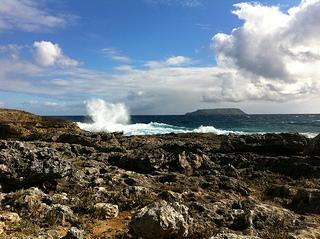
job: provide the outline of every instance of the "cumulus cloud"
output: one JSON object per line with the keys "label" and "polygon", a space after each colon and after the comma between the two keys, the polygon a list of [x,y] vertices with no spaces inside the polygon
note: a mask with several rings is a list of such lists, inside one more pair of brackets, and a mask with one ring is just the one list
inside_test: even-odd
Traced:
{"label": "cumulus cloud", "polygon": [[45,31],[66,25],[71,20],[72,16],[62,16],[52,14],[42,5],[40,5],[40,1],[32,0],[0,0],[0,31],[3,30],[18,29],[29,32]]}
{"label": "cumulus cloud", "polygon": [[320,0],[303,0],[298,6],[291,8],[286,12],[281,11],[280,7],[272,7],[266,6],[256,3],[243,3],[235,4],[235,10],[232,12],[245,22],[241,27],[234,29],[231,34],[218,33],[213,38],[213,47],[215,51],[218,66],[227,69],[228,74],[221,88],[211,96],[208,92],[204,97],[204,101],[227,100],[237,101],[250,100],[265,100],[284,101],[310,94],[319,92],[320,89],[318,77],[320,72],[320,43],[319,39],[320,35]]}
{"label": "cumulus cloud", "polygon": [[182,56],[172,56],[163,61],[149,61],[144,65],[150,68],[170,67],[176,67],[186,65],[188,65],[192,63],[192,61],[190,58]]}
{"label": "cumulus cloud", "polygon": [[67,66],[77,66],[79,63],[77,61],[70,58],[64,55],[62,50],[59,46],[58,44],[55,44],[49,41],[41,41],[39,42],[34,42],[33,46],[34,46],[36,54],[35,56],[36,58],[37,63],[42,66],[52,66],[58,64],[56,65]]}
{"label": "cumulus cloud", "polygon": [[122,54],[116,49],[114,48],[104,48],[101,50],[104,56],[115,61],[126,63],[130,63],[131,61],[131,59],[129,57]]}

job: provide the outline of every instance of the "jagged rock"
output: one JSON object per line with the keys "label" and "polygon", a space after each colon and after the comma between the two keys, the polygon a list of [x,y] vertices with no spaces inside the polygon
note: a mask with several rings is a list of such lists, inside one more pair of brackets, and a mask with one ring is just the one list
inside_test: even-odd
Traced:
{"label": "jagged rock", "polygon": [[70,201],[69,200],[67,193],[62,193],[60,194],[55,194],[51,196],[51,199],[54,204],[66,204]]}
{"label": "jagged rock", "polygon": [[253,236],[239,235],[231,233],[221,233],[214,236],[209,239],[262,239],[259,237]]}
{"label": "jagged rock", "polygon": [[5,223],[0,221],[0,237],[3,233],[4,234],[6,226]]}
{"label": "jagged rock", "polygon": [[36,188],[29,188],[31,189],[24,190],[20,190],[16,192],[12,193],[6,194],[4,201],[3,199],[3,204],[20,210],[25,213],[29,216],[34,217],[34,219],[43,219],[45,215],[49,208],[49,206],[45,203],[43,202],[47,201],[51,201],[50,200],[49,196],[42,192],[40,189]]}
{"label": "jagged rock", "polygon": [[320,155],[320,134],[314,138],[307,144],[305,148],[304,153],[310,155]]}
{"label": "jagged rock", "polygon": [[297,133],[282,133],[280,134],[275,134],[253,135],[239,136],[235,135],[227,139],[222,142],[221,150],[225,150],[225,152],[235,151],[242,152],[263,152],[287,154],[301,154],[304,150],[309,140],[304,136]]}
{"label": "jagged rock", "polygon": [[140,155],[132,154],[114,154],[109,156],[108,162],[113,165],[122,168],[126,170],[128,170],[141,173],[149,173],[153,171],[155,166],[153,165],[148,156],[142,157]]}
{"label": "jagged rock", "polygon": [[12,212],[2,212],[0,215],[0,221],[8,222],[13,223],[17,223],[21,220],[20,216],[16,213]]}
{"label": "jagged rock", "polygon": [[296,211],[302,213],[311,213],[320,214],[320,190],[316,189],[300,189],[294,197],[289,207]]}
{"label": "jagged rock", "polygon": [[289,233],[288,238],[289,239],[316,239],[320,238],[320,227],[318,225],[314,225],[314,227],[312,227],[308,226],[308,227],[297,231],[293,233]]}
{"label": "jagged rock", "polygon": [[183,153],[178,155],[178,163],[181,168],[182,172],[188,176],[191,176],[193,172],[193,168],[192,167],[188,161],[186,156],[185,153],[184,151]]}
{"label": "jagged rock", "polygon": [[154,238],[155,234],[159,239],[164,238],[180,238],[184,237],[188,235],[189,226],[192,221],[188,214],[188,208],[185,206],[178,203],[168,203],[165,201],[159,201],[151,204],[143,208],[138,212],[133,221],[129,224],[132,234],[138,237],[147,238]]}
{"label": "jagged rock", "polygon": [[83,239],[84,237],[84,231],[79,229],[75,227],[71,227],[68,231],[66,236],[65,236],[61,239]]}
{"label": "jagged rock", "polygon": [[10,191],[27,186],[42,186],[46,182],[52,182],[60,178],[66,177],[71,174],[71,167],[69,162],[63,159],[59,153],[54,149],[45,147],[40,149],[30,150],[24,143],[18,142],[10,142],[0,141],[0,183],[3,191]]}
{"label": "jagged rock", "polygon": [[108,203],[98,203],[94,205],[95,214],[98,218],[103,219],[111,218],[116,217],[118,216],[119,212],[118,206]]}
{"label": "jagged rock", "polygon": [[73,223],[77,221],[77,217],[74,214],[70,207],[66,206],[67,205],[53,204],[49,209],[46,215],[46,220],[51,223],[54,224],[56,224],[64,226],[68,223]]}
{"label": "jagged rock", "polygon": [[50,119],[32,114],[24,111],[7,109],[0,109],[0,139],[18,139],[31,140],[50,139],[50,135],[58,134],[60,132],[80,132],[80,130],[76,124],[71,122],[60,120]]}
{"label": "jagged rock", "polygon": [[293,197],[296,192],[297,191],[293,188],[287,185],[272,185],[266,190],[265,194],[270,197],[290,198]]}
{"label": "jagged rock", "polygon": [[[238,135],[193,134],[195,133],[127,137],[122,134],[91,133],[69,129],[64,124],[44,123],[39,117],[29,118],[18,113],[8,122],[2,122],[0,109],[0,138],[19,140],[19,141],[0,140],[0,216],[10,212],[18,213],[21,219],[17,224],[0,220],[0,232],[5,233],[0,238],[16,237],[21,238],[55,239],[61,237],[62,232],[72,226],[79,228],[89,228],[85,236],[99,238],[122,238],[130,235],[135,238],[195,238],[254,238],[246,235],[258,235],[262,238],[299,238],[318,237],[319,212],[320,154],[303,152],[304,145],[315,145],[303,136],[296,134]],[[121,211],[117,217],[104,220],[111,207],[112,216],[118,213],[114,205],[118,206]],[[101,206],[96,211],[94,205],[107,201],[112,207]],[[297,193],[302,187],[304,191]]]}

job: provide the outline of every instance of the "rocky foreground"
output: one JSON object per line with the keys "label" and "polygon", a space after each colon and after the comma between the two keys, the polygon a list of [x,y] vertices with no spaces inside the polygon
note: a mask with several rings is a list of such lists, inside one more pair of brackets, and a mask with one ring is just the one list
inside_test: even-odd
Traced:
{"label": "rocky foreground", "polygon": [[132,238],[201,238],[224,239],[249,239],[268,238],[277,239],[320,238],[320,135],[312,140],[298,134],[274,134],[243,136],[232,135],[220,136],[213,134],[174,134],[154,136],[135,136],[127,137],[120,134],[95,134],[82,131],[73,123],[46,119],[20,111],[0,110],[0,238]]}

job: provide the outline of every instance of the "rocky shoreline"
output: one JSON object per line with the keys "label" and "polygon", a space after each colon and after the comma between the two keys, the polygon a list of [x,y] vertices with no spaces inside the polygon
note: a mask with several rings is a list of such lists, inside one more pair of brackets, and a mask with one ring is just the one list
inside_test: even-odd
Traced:
{"label": "rocky shoreline", "polygon": [[296,133],[280,134],[252,135],[178,134],[147,136],[125,136],[121,134],[91,133],[80,130],[74,123],[47,119],[20,111],[0,110],[0,238],[153,238],[188,238],[243,239],[270,238],[281,239],[320,238],[320,136],[310,139]]}

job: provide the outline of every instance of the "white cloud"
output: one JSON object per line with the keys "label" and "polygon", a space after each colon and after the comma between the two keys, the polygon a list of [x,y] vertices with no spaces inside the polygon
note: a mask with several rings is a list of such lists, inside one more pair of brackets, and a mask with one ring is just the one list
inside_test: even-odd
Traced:
{"label": "white cloud", "polygon": [[35,107],[47,107],[51,108],[62,107],[66,105],[66,103],[64,102],[48,101],[29,100],[27,101],[22,102],[23,105]]}
{"label": "white cloud", "polygon": [[[320,0],[303,0],[299,6],[289,9],[288,12],[283,12],[277,7],[271,7],[265,6],[255,3],[241,3],[235,5],[236,9],[232,12],[245,22],[242,27],[234,29],[230,35],[222,33],[216,34],[213,38],[213,46],[215,50],[218,66],[229,70],[228,76],[221,88],[212,97],[212,102],[216,99],[223,100],[239,101],[248,100],[265,100],[284,101],[316,93],[319,93],[320,87],[318,77],[320,73],[320,34],[319,30],[320,26]],[[207,94],[205,100],[211,99]]]}
{"label": "white cloud", "polygon": [[191,62],[190,58],[189,58],[182,56],[173,56],[175,57],[171,57],[166,60],[166,65],[171,66],[178,66],[190,63]]}
{"label": "white cloud", "polygon": [[41,1],[31,0],[0,0],[0,31],[3,30],[18,29],[29,32],[45,31],[66,25],[71,20],[71,16],[61,16],[52,14],[47,10],[45,6],[40,4]]}
{"label": "white cloud", "polygon": [[79,63],[77,61],[70,58],[64,55],[62,50],[61,49],[58,44],[55,44],[49,41],[43,41],[39,42],[34,42],[34,44],[33,45],[36,51],[36,60],[39,65],[44,66],[51,66],[57,64],[57,65],[66,66],[77,66]]}
{"label": "white cloud", "polygon": [[[16,51],[17,58],[0,57],[0,90],[12,91],[47,95],[53,98],[78,100],[82,101],[84,97],[97,96],[113,102],[123,101],[131,108],[133,113],[156,113],[160,114],[173,113],[183,113],[193,109],[207,106],[212,107],[241,106],[249,112],[279,112],[286,113],[318,111],[318,105],[320,101],[320,83],[319,79],[320,71],[320,13],[319,0],[307,0],[283,13],[278,7],[269,7],[256,4],[237,4],[234,12],[244,21],[242,26],[233,30],[230,34],[219,33],[213,37],[213,46],[216,53],[217,65],[202,67],[192,65],[193,60],[183,56],[174,56],[163,60],[151,61],[142,67],[137,67],[124,65],[117,67],[118,73],[112,73],[87,69],[82,66],[61,63],[61,56],[65,57],[61,48],[56,44],[51,43],[39,44],[43,47],[44,51],[39,52],[37,64],[30,60],[19,57],[19,47],[6,47],[6,54]],[[62,67],[46,67],[54,64]]]}
{"label": "white cloud", "polygon": [[104,48],[101,50],[104,56],[115,61],[126,63],[130,63],[131,61],[131,59],[129,57],[122,54],[117,51],[119,50],[112,48]]}
{"label": "white cloud", "polygon": [[133,69],[132,66],[128,65],[119,65],[121,66],[117,66],[113,69],[120,71],[129,71]]}
{"label": "white cloud", "polygon": [[4,55],[5,57],[15,59],[19,57],[20,50],[24,47],[14,44],[10,44],[8,45],[0,45],[0,55]]}
{"label": "white cloud", "polygon": [[190,58],[182,56],[172,56],[163,61],[149,61],[144,65],[150,68],[154,68],[169,67],[176,67],[186,65],[188,65],[192,63],[192,61]]}

